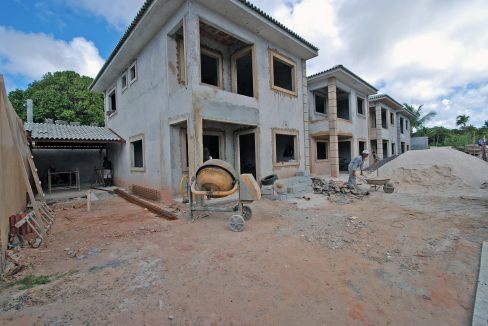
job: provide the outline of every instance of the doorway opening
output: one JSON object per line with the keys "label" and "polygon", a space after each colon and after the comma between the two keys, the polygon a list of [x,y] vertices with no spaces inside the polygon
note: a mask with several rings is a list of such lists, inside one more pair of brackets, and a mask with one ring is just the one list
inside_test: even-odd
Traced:
{"label": "doorway opening", "polygon": [[203,135],[203,160],[204,162],[210,159],[221,159],[220,141],[220,137],[217,135]]}
{"label": "doorway opening", "polygon": [[240,172],[241,174],[248,173],[252,174],[256,179],[256,161],[255,138],[255,133],[249,133],[243,134],[238,136],[239,148],[239,160]]}
{"label": "doorway opening", "polygon": [[339,141],[338,143],[339,157],[339,170],[342,171],[348,171],[348,166],[351,160],[351,142],[349,141]]}

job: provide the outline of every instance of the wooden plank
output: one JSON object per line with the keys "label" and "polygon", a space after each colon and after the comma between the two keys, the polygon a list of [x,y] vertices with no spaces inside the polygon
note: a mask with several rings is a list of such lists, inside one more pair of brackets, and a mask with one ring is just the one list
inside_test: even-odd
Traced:
{"label": "wooden plank", "polygon": [[115,189],[114,192],[121,197],[132,203],[136,204],[142,207],[146,208],[150,211],[168,220],[176,220],[177,216],[173,213],[165,210],[158,206],[152,203],[146,201],[142,199],[128,193],[120,189]]}
{"label": "wooden plank", "polygon": [[476,296],[473,314],[472,326],[488,326],[488,242],[483,242],[481,254],[480,264],[480,268],[478,278]]}

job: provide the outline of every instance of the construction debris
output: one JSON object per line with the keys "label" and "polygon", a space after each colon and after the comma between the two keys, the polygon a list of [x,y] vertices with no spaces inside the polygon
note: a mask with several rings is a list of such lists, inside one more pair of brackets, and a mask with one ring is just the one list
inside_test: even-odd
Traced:
{"label": "construction debris", "polygon": [[321,178],[313,177],[312,180],[313,188],[313,192],[317,194],[322,194],[327,195],[329,200],[336,203],[341,204],[348,204],[354,202],[355,199],[362,199],[364,196],[369,195],[369,191],[364,191],[358,188],[349,188],[347,184],[342,181],[328,180]]}

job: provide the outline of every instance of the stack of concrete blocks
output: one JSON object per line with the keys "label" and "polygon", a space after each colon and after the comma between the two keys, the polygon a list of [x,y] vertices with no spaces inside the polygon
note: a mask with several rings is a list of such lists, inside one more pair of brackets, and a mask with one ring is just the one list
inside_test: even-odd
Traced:
{"label": "stack of concrete blocks", "polygon": [[275,182],[274,185],[265,185],[261,186],[262,197],[273,200],[278,200],[282,201],[287,199],[291,197],[300,197],[308,193],[312,193],[313,191],[312,180],[309,175],[307,171],[298,171],[294,177],[284,179],[280,179]]}

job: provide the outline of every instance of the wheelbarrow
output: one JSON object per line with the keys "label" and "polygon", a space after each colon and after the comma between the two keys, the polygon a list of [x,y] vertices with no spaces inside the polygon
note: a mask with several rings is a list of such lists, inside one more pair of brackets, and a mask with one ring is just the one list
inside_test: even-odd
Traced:
{"label": "wheelbarrow", "polygon": [[[193,212],[200,211],[225,212],[232,212],[233,214],[230,218],[228,224],[229,228],[235,232],[240,232],[244,229],[245,221],[251,220],[252,214],[252,210],[249,206],[245,205],[261,198],[261,193],[258,185],[252,174],[243,174],[237,177],[234,168],[228,163],[221,160],[213,159],[207,161],[197,169],[196,175],[191,178],[190,185],[190,222],[195,221]],[[231,196],[237,193],[238,197],[235,203],[229,207],[229,202],[223,203],[220,207],[217,205],[204,205],[205,197],[209,198],[221,198]]]}
{"label": "wheelbarrow", "polygon": [[393,184],[394,183],[389,182],[391,178],[378,177],[374,177],[376,178],[360,178],[362,181],[370,185],[370,189],[374,189],[376,191],[381,188],[383,188],[384,192],[387,193],[393,193],[395,188]]}

